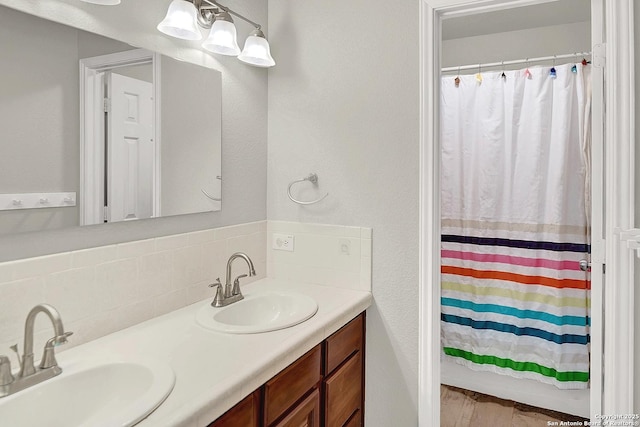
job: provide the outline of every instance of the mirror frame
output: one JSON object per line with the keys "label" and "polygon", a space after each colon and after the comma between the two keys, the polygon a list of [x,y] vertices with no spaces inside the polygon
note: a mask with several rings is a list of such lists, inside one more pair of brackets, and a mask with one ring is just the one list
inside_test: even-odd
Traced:
{"label": "mirror frame", "polygon": [[[592,11],[603,13],[606,20],[602,33],[604,40],[592,40],[593,44],[606,41],[606,63],[607,87],[605,103],[609,106],[605,120],[605,141],[616,142],[605,144],[604,213],[603,248],[593,247],[593,256],[602,258],[608,264],[606,281],[611,285],[596,291],[603,295],[597,302],[592,299],[592,317],[601,317],[600,328],[592,333],[592,378],[590,397],[590,411],[593,422],[601,414],[632,414],[634,401],[634,262],[632,253],[620,241],[619,230],[632,228],[634,223],[634,148],[635,132],[633,0],[591,0]],[[439,100],[441,41],[441,21],[447,17],[543,3],[555,0],[420,0],[420,62],[420,152],[419,331],[419,385],[418,396],[419,426],[440,426],[440,181]]]}

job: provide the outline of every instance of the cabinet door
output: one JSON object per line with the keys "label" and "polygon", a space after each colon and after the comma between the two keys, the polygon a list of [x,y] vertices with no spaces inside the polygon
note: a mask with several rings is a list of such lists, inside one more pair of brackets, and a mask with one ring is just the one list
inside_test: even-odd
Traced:
{"label": "cabinet door", "polygon": [[260,405],[261,395],[260,390],[256,390],[255,392],[248,396],[235,406],[229,410],[208,427],[260,427]]}
{"label": "cabinet door", "polygon": [[278,419],[296,402],[305,395],[308,391],[317,386],[322,378],[321,373],[321,355],[320,346],[316,346],[315,348],[307,353],[272,379],[265,384],[265,405],[264,414],[265,420],[264,424],[268,426]]}
{"label": "cabinet door", "polygon": [[363,349],[364,337],[363,338],[364,320],[364,315],[361,314],[328,338],[324,348],[325,352],[324,375],[328,376],[345,360],[354,353]]}
{"label": "cabinet door", "polygon": [[361,409],[362,395],[362,362],[361,351],[354,355],[341,367],[337,370],[326,380],[325,387],[325,421],[327,427],[340,427],[349,421],[351,416],[357,411]]}
{"label": "cabinet door", "polygon": [[362,414],[360,410],[357,410],[351,417],[344,426],[345,427],[361,427],[362,425]]}
{"label": "cabinet door", "polygon": [[291,411],[288,416],[278,423],[272,427],[320,427],[320,395],[318,390],[316,389],[304,400]]}

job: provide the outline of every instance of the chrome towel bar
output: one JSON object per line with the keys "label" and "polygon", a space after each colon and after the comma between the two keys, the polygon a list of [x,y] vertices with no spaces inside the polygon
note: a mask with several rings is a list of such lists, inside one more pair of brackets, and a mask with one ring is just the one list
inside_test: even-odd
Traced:
{"label": "chrome towel bar", "polygon": [[297,199],[292,196],[291,191],[292,185],[306,181],[310,181],[313,185],[317,186],[318,181],[318,177],[316,173],[310,173],[307,177],[291,182],[288,187],[287,192],[289,199],[295,203],[302,205],[309,205],[317,203],[321,201],[327,197],[329,193],[327,193],[321,197],[315,200],[309,201],[302,201]]}

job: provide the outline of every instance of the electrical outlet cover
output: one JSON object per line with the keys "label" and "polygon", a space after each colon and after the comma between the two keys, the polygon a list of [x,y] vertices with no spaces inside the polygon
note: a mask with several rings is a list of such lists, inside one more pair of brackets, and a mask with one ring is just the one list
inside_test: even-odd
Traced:
{"label": "electrical outlet cover", "polygon": [[276,250],[280,250],[294,252],[294,243],[295,239],[293,235],[278,234],[274,233],[272,240],[272,248]]}

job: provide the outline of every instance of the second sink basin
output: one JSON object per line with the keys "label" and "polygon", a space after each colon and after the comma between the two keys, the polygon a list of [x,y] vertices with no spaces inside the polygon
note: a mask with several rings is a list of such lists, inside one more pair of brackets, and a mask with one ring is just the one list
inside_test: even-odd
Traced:
{"label": "second sink basin", "polygon": [[215,308],[207,304],[196,313],[196,321],[205,328],[221,332],[240,334],[259,333],[272,331],[290,327],[305,321],[313,316],[318,310],[317,302],[313,298],[299,293],[279,291],[249,292],[243,300],[221,308]]}
{"label": "second sink basin", "polygon": [[62,364],[63,372],[58,376],[4,398],[0,399],[0,423],[4,426],[95,427],[132,426],[144,418],[160,405],[172,391],[175,381],[174,371],[167,365],[150,361],[145,363],[131,362],[109,362],[102,364],[89,363],[66,366]]}

